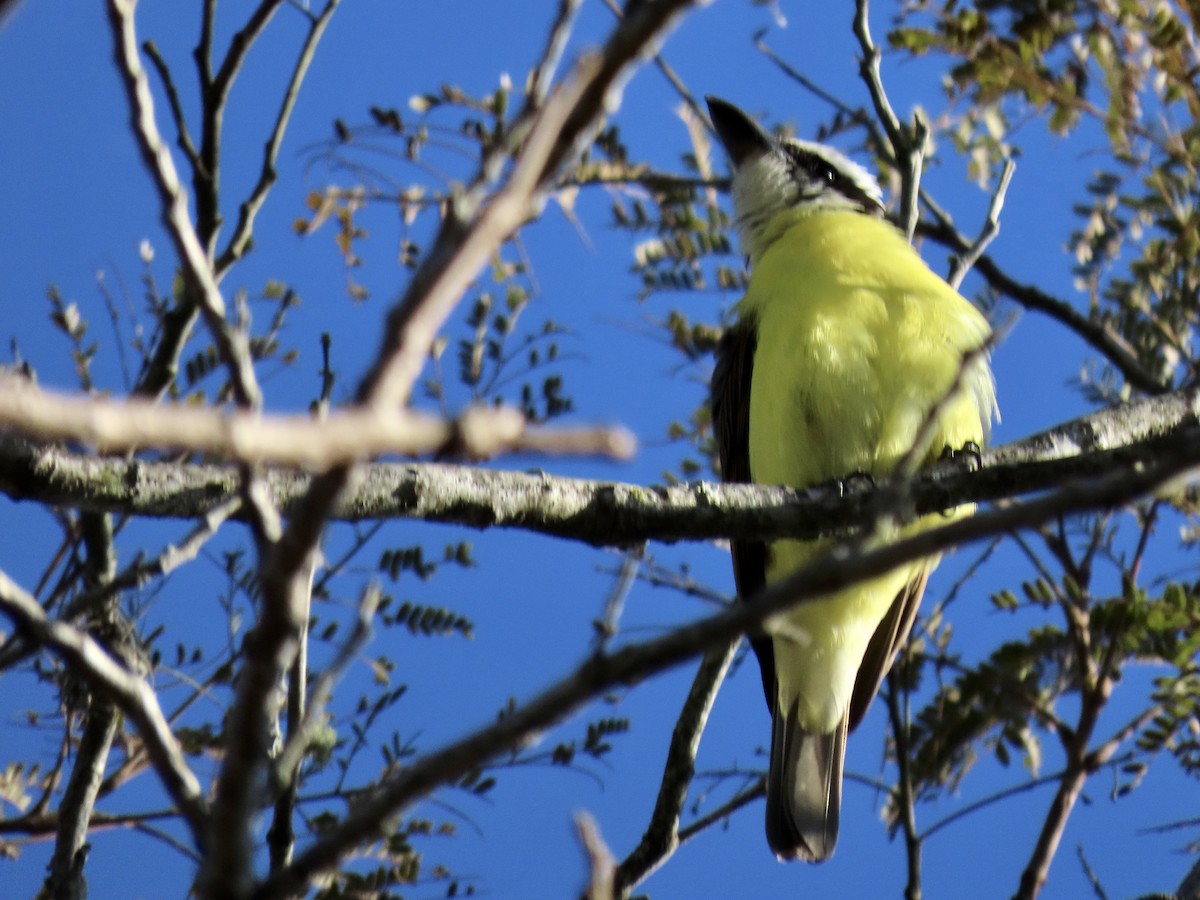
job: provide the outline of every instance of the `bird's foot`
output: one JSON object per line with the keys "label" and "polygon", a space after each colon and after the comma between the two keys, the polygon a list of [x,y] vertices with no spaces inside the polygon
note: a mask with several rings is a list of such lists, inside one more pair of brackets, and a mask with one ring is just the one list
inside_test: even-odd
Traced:
{"label": "bird's foot", "polygon": [[839,496],[844,497],[857,494],[861,494],[874,489],[876,485],[875,478],[869,473],[863,470],[858,470],[836,480]]}
{"label": "bird's foot", "polygon": [[947,445],[943,450],[940,459],[950,461],[965,461],[966,468],[971,471],[979,471],[982,467],[982,451],[980,445],[972,440],[965,443],[961,449],[956,449]]}

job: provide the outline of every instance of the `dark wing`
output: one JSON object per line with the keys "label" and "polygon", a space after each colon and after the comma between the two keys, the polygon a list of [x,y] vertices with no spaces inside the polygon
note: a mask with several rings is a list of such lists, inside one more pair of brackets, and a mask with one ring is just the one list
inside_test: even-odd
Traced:
{"label": "dark wing", "polygon": [[849,710],[849,730],[855,729],[866,713],[888,672],[897,653],[908,639],[924,592],[930,570],[927,566],[899,592],[888,612],[877,628],[871,639],[856,677]]}
{"label": "dark wing", "polygon": [[[749,403],[754,358],[757,342],[757,322],[744,320],[726,330],[717,347],[710,401],[713,425],[720,461],[722,478],[724,482],[748,483],[752,480],[749,461]],[[731,545],[734,573],[739,599],[751,598],[764,588],[767,553],[766,545],[759,541],[732,541]],[[750,639],[759,661],[764,689],[769,709],[773,714],[776,700],[775,672],[772,645],[769,637],[759,635]]]}

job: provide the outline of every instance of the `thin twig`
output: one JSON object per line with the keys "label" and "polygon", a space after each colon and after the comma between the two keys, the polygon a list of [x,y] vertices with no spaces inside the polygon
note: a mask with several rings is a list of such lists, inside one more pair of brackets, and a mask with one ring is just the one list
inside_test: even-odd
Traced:
{"label": "thin twig", "polygon": [[902,688],[894,669],[887,674],[887,688],[885,692],[890,728],[895,748],[897,767],[896,803],[899,809],[899,817],[902,823],[905,841],[907,878],[904,895],[907,900],[920,900],[922,893],[921,885],[922,877],[922,838],[916,823],[916,800],[911,769],[910,716],[907,707],[907,691],[905,708],[901,709],[900,698]]}
{"label": "thin twig", "polygon": [[193,291],[226,367],[240,403],[252,407],[259,407],[261,399],[247,337],[233,329],[225,319],[226,307],[205,250],[188,213],[186,195],[182,189],[170,151],[161,139],[155,120],[153,99],[144,68],[141,63],[135,26],[133,0],[107,0],[110,23],[113,33],[116,59],[131,111],[131,128],[159,195],[163,223],[175,246],[185,277]]}
{"label": "thin twig", "polygon": [[565,51],[570,35],[575,23],[582,0],[559,0],[558,9],[548,33],[546,43],[531,76],[529,83],[529,100],[532,105],[539,106],[545,102],[550,91],[555,73]]}
{"label": "thin twig", "polygon": [[195,559],[201,550],[217,533],[222,524],[241,509],[242,503],[240,498],[234,498],[204,513],[197,525],[179,542],[168,546],[149,562],[140,562],[115,575],[111,581],[83,593],[71,601],[61,617],[68,621],[79,615],[84,614],[91,608],[116,596],[120,591],[142,587],[152,579],[165,577],[182,565]]}
{"label": "thin twig", "polygon": [[1082,844],[1076,844],[1076,852],[1085,876],[1092,888],[1097,900],[1109,900],[1108,896],[1098,876],[1094,871],[1088,862]]}
{"label": "thin twig", "polygon": [[725,820],[734,813],[752,802],[765,798],[766,792],[766,775],[758,779],[752,787],[736,795],[712,811],[694,820],[678,831],[678,839],[681,846],[717,823]]}
{"label": "thin twig", "polygon": [[642,543],[625,551],[617,576],[606,598],[602,615],[593,623],[597,633],[597,643],[602,644],[616,635],[621,615],[630,590],[637,579],[641,564],[645,556],[646,544]]}
{"label": "thin twig", "polygon": [[312,19],[309,31],[294,67],[278,111],[273,129],[264,147],[263,160],[257,181],[249,196],[240,206],[238,220],[228,243],[215,262],[214,270],[218,278],[246,253],[252,239],[254,221],[277,177],[276,162],[299,92],[319,43],[332,16],[341,0],[329,0],[320,14]]}
{"label": "thin twig", "polygon": [[1038,788],[1058,782],[1065,773],[1065,769],[1043,776],[1033,778],[1014,786],[1002,789],[972,802],[968,803],[930,825],[920,835],[922,842],[927,841],[936,834],[958,821],[1006,799],[1032,791]]}
{"label": "thin twig", "polygon": [[717,694],[741,641],[735,640],[723,646],[716,646],[705,652],[676,722],[668,750],[658,795],[646,830],[638,845],[625,858],[616,869],[615,886],[619,896],[625,897],[666,861],[680,844],[679,829],[682,812],[695,772],[695,762],[700,740]]}
{"label": "thin twig", "polygon": [[169,67],[158,48],[155,41],[148,39],[142,43],[142,48],[156,70],[163,87],[177,132],[177,144],[188,160],[190,166],[194,168],[201,166],[200,155],[194,143],[189,130],[178,91]]}
{"label": "thin twig", "polygon": [[222,221],[220,206],[221,174],[221,156],[224,116],[231,88],[250,50],[284,0],[261,0],[242,28],[232,37],[228,50],[215,73],[212,68],[213,27],[216,13],[215,0],[206,0],[203,18],[201,42],[196,51],[202,91],[201,164],[193,168],[193,186],[197,210],[197,232],[209,260],[215,257],[215,244]]}
{"label": "thin twig", "polygon": [[990,201],[985,221],[978,236],[966,252],[954,258],[947,281],[952,288],[958,290],[964,278],[986,249],[999,233],[1000,227],[999,217],[1003,207],[1005,196],[1015,170],[1015,161],[1009,157],[1005,159],[1002,171]]}

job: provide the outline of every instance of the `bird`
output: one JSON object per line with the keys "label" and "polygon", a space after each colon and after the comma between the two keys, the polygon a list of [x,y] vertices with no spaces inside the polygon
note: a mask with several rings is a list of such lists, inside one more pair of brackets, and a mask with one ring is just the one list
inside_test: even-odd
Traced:
{"label": "bird", "polygon": [[[879,183],[863,168],[830,146],[768,134],[753,118],[730,102],[709,95],[707,102],[714,130],[730,161],[734,227],[751,276],[716,350],[710,406],[722,480],[803,488],[857,475],[883,480],[902,464],[929,465],[945,455],[980,450],[997,410],[989,356],[992,334],[987,317],[930,269],[900,231],[886,220]],[[832,855],[838,838],[846,735],[860,723],[911,630],[935,557],[927,557],[768,617],[751,636],[773,722],[767,779],[766,832],[769,846],[780,861],[822,862]],[[744,601],[832,549],[833,538],[730,542],[738,596]],[[900,526],[879,526],[874,539],[893,540],[974,511],[965,505]]]}

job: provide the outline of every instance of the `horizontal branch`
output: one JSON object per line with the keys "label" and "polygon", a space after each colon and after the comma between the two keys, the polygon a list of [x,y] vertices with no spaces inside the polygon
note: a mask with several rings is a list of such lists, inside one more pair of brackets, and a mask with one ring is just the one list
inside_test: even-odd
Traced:
{"label": "horizontal branch", "polygon": [[[673,541],[721,538],[812,537],[866,521],[875,492],[865,483],[832,484],[801,491],[769,486],[698,483],[652,487],[456,465],[402,463],[367,465],[333,510],[333,518],[346,521],[403,517],[478,527],[512,527],[600,545],[628,545],[647,540]],[[1132,470],[1175,448],[1196,446],[1200,392],[1188,391],[1150,398],[1071,421],[1027,439],[984,452],[981,471],[969,471],[959,462],[941,463],[905,484],[903,495],[916,513],[938,511],[966,502],[983,502],[1053,488],[1069,479],[1093,477],[1114,468]],[[182,464],[96,457],[0,434],[0,491],[13,498],[87,510],[192,520],[238,496],[240,474],[235,466]],[[275,504],[287,515],[294,513],[312,479],[300,472],[274,469],[263,476]]]}
{"label": "horizontal branch", "polygon": [[407,455],[431,454],[453,450],[475,458],[488,458],[499,452],[516,450],[594,454],[625,458],[633,454],[634,440],[623,428],[542,429],[529,427],[523,414],[514,408],[469,407],[456,421],[397,408],[357,407],[332,412],[320,420],[307,416],[270,416],[248,411],[159,403],[143,399],[112,400],[47,392],[15,377],[0,379],[0,426],[39,440],[81,442],[108,454],[150,449],[184,451],[220,457],[237,462],[294,466],[316,471],[388,453]]}
{"label": "horizontal branch", "polygon": [[1055,516],[1118,506],[1155,491],[1192,472],[1198,466],[1194,443],[1166,448],[1156,459],[1138,467],[1108,473],[1085,483],[1073,482],[1027,503],[1010,504],[922,532],[896,542],[864,549],[850,545],[840,546],[742,603],[653,639],[590,655],[572,672],[534,698],[470,734],[419,757],[362,799],[341,823],[334,824],[288,866],[270,875],[256,894],[256,900],[290,897],[316,874],[331,867],[350,848],[379,835],[381,824],[444,784],[549,727],[595,697],[619,685],[633,685],[725,641],[759,627],[764,620],[794,606],[886,572],[902,564],[963,544],[1037,524]]}

